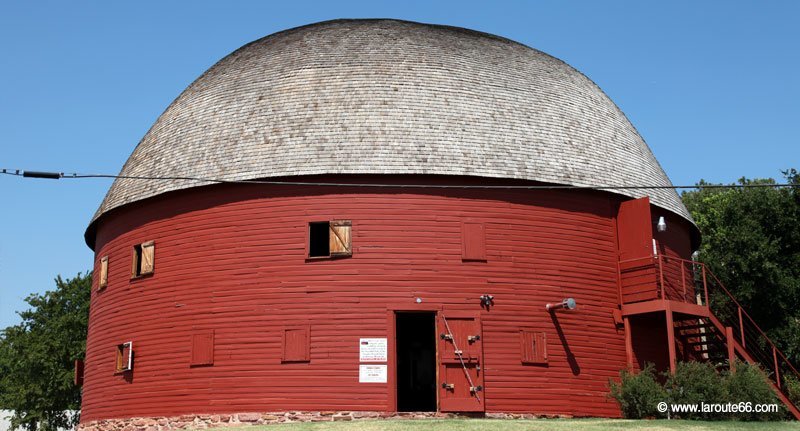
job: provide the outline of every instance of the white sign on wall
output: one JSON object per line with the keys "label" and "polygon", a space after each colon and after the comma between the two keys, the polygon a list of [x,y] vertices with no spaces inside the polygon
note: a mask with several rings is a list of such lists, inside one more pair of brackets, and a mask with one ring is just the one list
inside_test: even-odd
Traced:
{"label": "white sign on wall", "polygon": [[387,362],[388,353],[387,348],[387,338],[360,338],[359,362]]}
{"label": "white sign on wall", "polygon": [[387,365],[383,364],[360,364],[359,369],[359,383],[387,383]]}

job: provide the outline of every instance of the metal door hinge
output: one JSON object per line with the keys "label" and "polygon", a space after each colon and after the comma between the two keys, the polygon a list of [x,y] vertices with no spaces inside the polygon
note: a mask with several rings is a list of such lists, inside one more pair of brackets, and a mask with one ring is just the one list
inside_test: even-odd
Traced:
{"label": "metal door hinge", "polygon": [[443,340],[453,340],[453,338],[451,334],[447,334],[444,333],[440,334],[440,338]]}
{"label": "metal door hinge", "polygon": [[480,385],[476,386],[474,386],[470,387],[470,392],[477,392],[482,391],[482,386]]}
{"label": "metal door hinge", "polygon": [[454,390],[454,384],[442,383],[442,388],[448,390]]}
{"label": "metal door hinge", "polygon": [[478,341],[482,338],[481,337],[480,335],[472,335],[467,337],[468,341],[469,342],[473,342]]}

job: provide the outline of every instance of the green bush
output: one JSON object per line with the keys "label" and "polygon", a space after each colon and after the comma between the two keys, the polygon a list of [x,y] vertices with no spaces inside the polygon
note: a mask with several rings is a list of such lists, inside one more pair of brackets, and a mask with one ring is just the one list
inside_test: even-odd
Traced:
{"label": "green bush", "polygon": [[800,405],[800,382],[797,378],[792,375],[785,375],[783,382],[785,386],[785,390],[788,396],[792,402],[796,405]]}
{"label": "green bush", "polygon": [[625,418],[635,419],[662,417],[666,416],[657,410],[658,403],[667,400],[667,395],[663,388],[656,380],[652,364],[648,364],[638,374],[624,369],[620,373],[620,382],[609,381],[611,396],[616,399]]}
{"label": "green bush", "polygon": [[734,373],[725,373],[722,380],[728,396],[728,402],[735,404],[742,404],[749,403],[754,407],[758,404],[775,404],[779,406],[779,411],[775,413],[755,412],[740,412],[728,414],[729,419],[751,421],[780,420],[786,418],[787,413],[784,406],[775,394],[764,372],[756,366],[747,363],[737,362]]}
{"label": "green bush", "polygon": [[[758,366],[740,362],[736,363],[735,372],[726,371],[719,373],[711,363],[692,362],[678,363],[675,374],[663,373],[667,380],[662,386],[656,379],[652,364],[648,364],[641,372],[636,373],[626,370],[620,371],[620,382],[610,381],[610,394],[619,404],[624,417],[634,419],[666,417],[666,413],[657,412],[658,403],[697,405],[699,411],[690,413],[672,413],[670,417],[687,419],[760,421],[788,419],[788,413],[785,407],[775,394],[765,373]],[[791,399],[796,403],[800,397],[800,382],[792,376],[785,376],[784,381],[785,389]],[[778,406],[778,412],[756,412],[756,405],[774,404]],[[719,404],[725,412],[703,412],[703,403],[707,408],[712,404]]]}
{"label": "green bush", "polygon": [[[675,375],[667,374],[667,380],[665,384],[665,388],[669,395],[669,402],[676,404],[724,404],[728,400],[726,388],[721,377],[712,364],[705,362],[681,362],[677,364]],[[724,414],[714,413],[693,412],[677,414],[674,416],[684,419],[725,419]]]}

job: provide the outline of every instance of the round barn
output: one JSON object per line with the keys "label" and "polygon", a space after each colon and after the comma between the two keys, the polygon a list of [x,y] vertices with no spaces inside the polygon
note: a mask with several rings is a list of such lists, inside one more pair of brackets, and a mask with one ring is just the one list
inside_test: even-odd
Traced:
{"label": "round barn", "polygon": [[84,237],[96,256],[83,384],[82,428],[101,428],[159,420],[165,423],[347,419],[405,412],[590,416],[620,416],[618,405],[608,397],[608,383],[622,368],[651,362],[666,370],[688,352],[670,342],[673,320],[690,315],[696,305],[694,288],[685,285],[672,311],[657,307],[669,300],[662,261],[688,259],[700,236],[683,204],[670,182],[643,139],[622,112],[594,82],[559,59],[502,37],[459,28],[390,20],[337,20],[286,30],[249,43],[217,62],[176,98],[137,145],[91,221]]}

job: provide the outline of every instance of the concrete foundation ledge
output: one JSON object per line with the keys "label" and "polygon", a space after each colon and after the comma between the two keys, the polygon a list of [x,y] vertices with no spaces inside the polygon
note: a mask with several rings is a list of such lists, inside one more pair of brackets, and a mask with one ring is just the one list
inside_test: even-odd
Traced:
{"label": "concrete foundation ledge", "polygon": [[206,414],[184,415],[172,417],[138,417],[119,419],[106,419],[82,423],[77,427],[77,431],[162,431],[232,427],[237,427],[249,425],[300,422],[348,421],[371,419],[399,420],[408,419],[427,419],[478,418],[507,419],[533,419],[541,416],[530,414],[492,413],[459,414],[453,413],[423,412],[387,412],[365,411],[291,411],[289,412],[248,412],[232,414]]}

